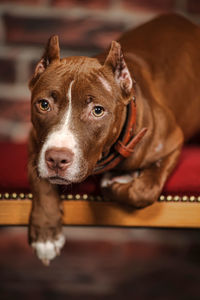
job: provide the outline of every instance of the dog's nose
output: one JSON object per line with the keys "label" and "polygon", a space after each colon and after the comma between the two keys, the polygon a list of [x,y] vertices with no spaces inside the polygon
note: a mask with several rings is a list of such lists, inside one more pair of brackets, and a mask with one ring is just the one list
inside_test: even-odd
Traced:
{"label": "dog's nose", "polygon": [[59,148],[53,147],[55,148],[48,149],[45,154],[45,157],[46,163],[49,169],[52,170],[56,171],[57,170],[65,171],[72,162],[73,158],[73,154],[72,151],[67,148]]}

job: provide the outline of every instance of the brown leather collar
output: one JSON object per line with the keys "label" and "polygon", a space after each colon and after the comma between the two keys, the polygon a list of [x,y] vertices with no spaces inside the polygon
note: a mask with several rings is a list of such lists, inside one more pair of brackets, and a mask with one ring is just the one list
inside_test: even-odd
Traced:
{"label": "brown leather collar", "polygon": [[93,174],[99,174],[103,172],[108,171],[118,165],[123,159],[128,157],[133,154],[135,146],[136,146],[143,137],[145,134],[147,130],[147,128],[143,128],[139,133],[134,136],[134,132],[136,121],[136,105],[135,96],[131,101],[128,106],[127,112],[127,116],[125,124],[123,129],[119,138],[112,147],[111,150],[107,156],[102,158],[101,160],[97,162],[96,166],[93,172]]}

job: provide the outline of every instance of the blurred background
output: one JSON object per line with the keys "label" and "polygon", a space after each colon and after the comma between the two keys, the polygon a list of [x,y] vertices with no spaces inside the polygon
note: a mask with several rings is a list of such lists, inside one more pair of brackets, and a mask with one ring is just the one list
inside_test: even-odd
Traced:
{"label": "blurred background", "polygon": [[[45,268],[33,255],[32,251],[27,243],[26,228],[0,228],[0,299],[72,299],[116,299],[137,299],[167,300],[176,299],[195,300],[200,299],[200,232],[196,230],[172,230],[93,228],[69,227],[65,229],[68,241],[61,256],[54,261],[49,268]],[[93,55],[103,50],[124,31],[140,24],[162,13],[176,12],[184,15],[196,23],[200,24],[200,0],[66,0],[0,0],[0,140],[21,143],[26,141],[30,126],[30,95],[27,85],[36,64],[42,54],[45,43],[52,34],[59,34],[62,56],[79,55]]]}
{"label": "blurred background", "polygon": [[62,51],[62,56],[77,55],[93,55],[101,51],[109,45],[111,41],[117,39],[122,32],[130,28],[138,25],[161,13],[177,12],[183,14],[190,19],[198,23],[200,22],[200,1],[196,0],[81,0],[0,0],[0,114],[0,139],[8,140],[21,141],[26,139],[29,128],[29,108],[30,94],[27,87],[27,83],[33,72],[36,63],[42,54],[45,45],[49,37],[53,34],[58,34],[60,38],[60,44]]}

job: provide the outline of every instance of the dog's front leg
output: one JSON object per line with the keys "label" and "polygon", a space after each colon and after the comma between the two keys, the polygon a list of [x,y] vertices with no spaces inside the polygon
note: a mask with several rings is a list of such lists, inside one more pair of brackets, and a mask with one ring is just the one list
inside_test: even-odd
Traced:
{"label": "dog's front leg", "polygon": [[48,265],[50,260],[51,260],[58,255],[65,242],[65,238],[62,232],[62,226],[61,222],[62,212],[60,199],[55,186],[51,185],[50,183],[43,179],[38,178],[36,172],[33,168],[29,168],[29,175],[30,181],[32,188],[33,193],[32,208],[30,217],[29,232],[29,242],[35,251],[38,258],[41,259],[44,264]]}
{"label": "dog's front leg", "polygon": [[[138,176],[134,176],[134,173],[130,174],[130,173],[125,176],[113,176],[109,178],[104,177],[102,181],[102,185],[103,191],[107,198],[111,199],[111,200],[129,204],[137,208],[142,208],[147,206],[158,200],[161,193],[164,185],[169,175],[175,166],[177,161],[180,154],[180,147],[164,158],[152,164],[147,168],[143,169]],[[122,181],[124,177],[124,182]]]}

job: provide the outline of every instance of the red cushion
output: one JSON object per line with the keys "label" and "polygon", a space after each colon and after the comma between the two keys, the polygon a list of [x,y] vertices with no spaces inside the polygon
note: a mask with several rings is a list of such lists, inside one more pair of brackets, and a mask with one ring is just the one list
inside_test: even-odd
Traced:
{"label": "red cushion", "polygon": [[[29,191],[29,186],[27,178],[27,146],[24,144],[16,144],[5,142],[0,142],[0,192],[17,192],[22,191],[26,192]],[[196,146],[188,146],[183,149],[180,159],[180,162],[171,176],[165,186],[164,192],[166,193],[184,195],[182,194],[196,195],[200,195],[200,147]],[[86,182],[76,185],[67,189],[67,192],[88,193],[90,194],[95,193],[99,193],[99,185],[98,187],[99,178],[92,176]]]}
{"label": "red cushion", "polygon": [[14,192],[25,191],[25,192],[29,190],[29,186],[27,176],[27,144],[17,144],[6,142],[1,142],[0,145],[0,192]]}
{"label": "red cushion", "polygon": [[180,159],[178,164],[174,171],[169,178],[165,186],[164,191],[166,193],[176,194],[183,195],[185,194],[190,195],[200,195],[200,146],[185,146],[182,151]]}

